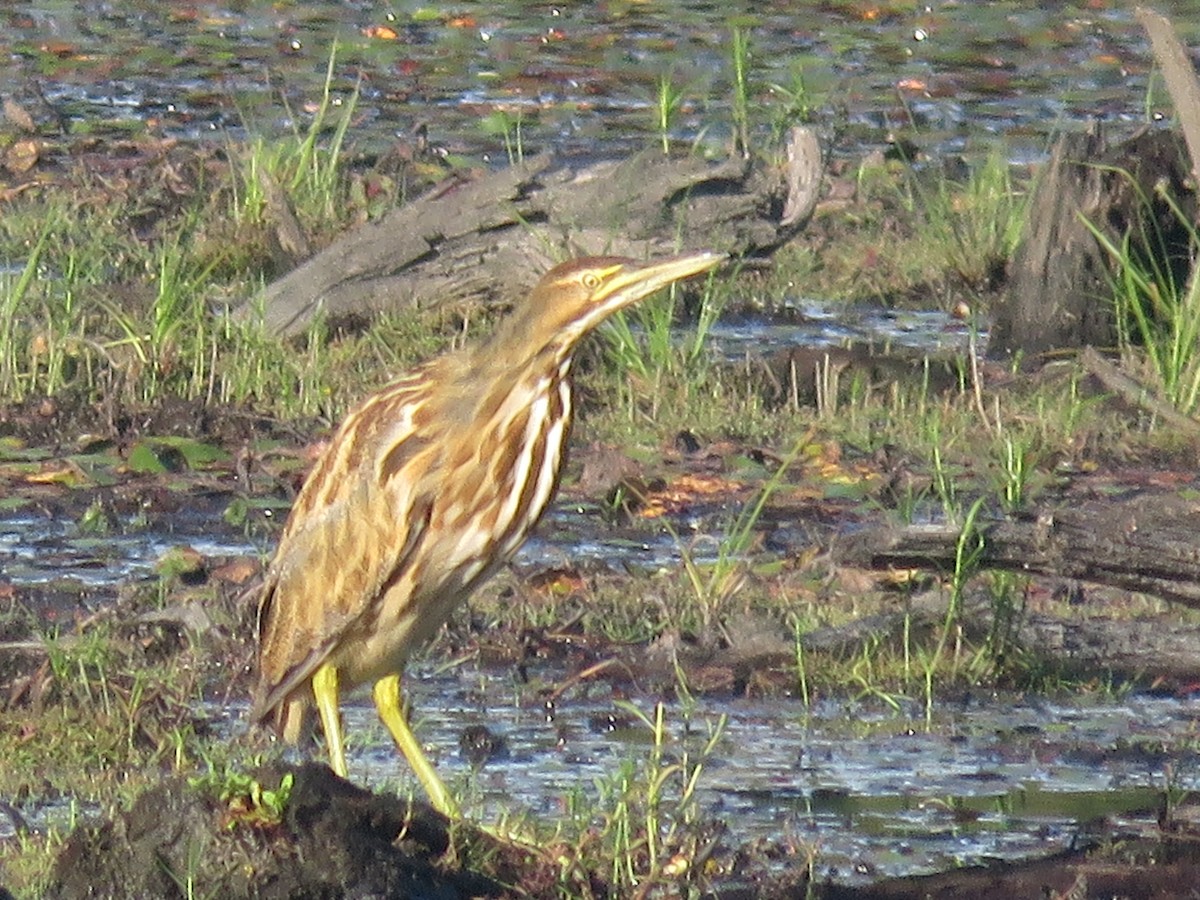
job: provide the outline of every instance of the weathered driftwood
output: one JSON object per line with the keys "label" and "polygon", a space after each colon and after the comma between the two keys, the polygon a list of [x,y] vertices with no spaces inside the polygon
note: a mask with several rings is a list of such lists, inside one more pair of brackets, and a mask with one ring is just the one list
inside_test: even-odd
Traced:
{"label": "weathered driftwood", "polygon": [[[1070,578],[1145,593],[1200,609],[1200,551],[1195,536],[1200,533],[1200,503],[1170,493],[1152,492],[1119,499],[1094,500],[1043,510],[1033,517],[985,523],[982,530],[983,547],[978,566]],[[952,571],[960,530],[950,525],[923,526],[871,529],[847,537],[834,549],[839,562],[876,569],[921,567]]]}
{"label": "weathered driftwood", "polygon": [[1083,368],[1095,377],[1106,389],[1132,406],[1143,409],[1155,416],[1161,423],[1182,434],[1200,438],[1200,421],[1180,412],[1148,387],[1119,368],[1093,348],[1087,346],[1079,355],[1079,361]]}
{"label": "weathered driftwood", "polygon": [[[1173,623],[1170,628],[1148,627],[1143,619],[1122,620],[1111,617],[1071,619],[1026,612],[1015,625],[1015,643],[1050,658],[1083,668],[1103,669],[1141,676],[1179,678],[1190,682],[1200,668],[1200,626]],[[801,638],[804,651],[843,655],[858,654],[864,645],[884,640],[904,640],[904,635],[941,626],[947,618],[949,596],[947,591],[929,591],[914,597],[902,607],[839,625],[815,629]],[[984,640],[992,633],[997,610],[993,599],[982,590],[966,598],[958,618],[972,640]]]}
{"label": "weathered driftwood", "polygon": [[[1136,11],[1137,18],[1150,37],[1154,57],[1160,68],[1175,110],[1177,119],[1187,145],[1190,161],[1190,184],[1194,187],[1200,174],[1200,83],[1189,52],[1180,40],[1169,20],[1153,10],[1139,7]],[[1200,268],[1193,266],[1185,296],[1195,296],[1196,279],[1200,277]]]}
{"label": "weathered driftwood", "polygon": [[1180,41],[1170,21],[1155,11],[1139,7],[1136,12],[1139,23],[1143,26],[1151,40],[1154,57],[1160,68],[1174,106],[1191,157],[1193,178],[1200,177],[1200,82],[1197,78],[1189,52]]}
{"label": "weathered driftwood", "polygon": [[797,127],[789,137],[784,166],[737,158],[714,164],[695,157],[675,158],[647,152],[622,161],[597,163],[578,168],[557,164],[547,155],[473,181],[450,183],[350,234],[266,288],[263,296],[244,308],[243,314],[260,304],[267,328],[277,334],[295,334],[320,314],[333,318],[408,308],[427,309],[509,301],[527,290],[552,263],[574,255],[613,254],[641,258],[703,247],[745,257],[765,256],[797,233],[807,221],[817,201],[822,169],[818,140],[811,130]]}

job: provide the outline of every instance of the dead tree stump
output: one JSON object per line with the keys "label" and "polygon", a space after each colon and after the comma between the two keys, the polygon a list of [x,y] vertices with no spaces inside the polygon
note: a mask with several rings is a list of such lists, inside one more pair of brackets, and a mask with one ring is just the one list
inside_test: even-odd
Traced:
{"label": "dead tree stump", "polygon": [[1102,230],[1118,248],[1127,237],[1137,264],[1170,273],[1181,288],[1187,281],[1190,260],[1188,223],[1195,220],[1196,198],[1188,176],[1190,165],[1177,133],[1145,130],[1111,148],[1098,125],[1085,133],[1065,135],[1055,147],[1031,199],[1024,235],[1011,263],[1006,295],[994,311],[989,353],[993,358],[1031,357],[1056,349],[1115,345],[1120,324],[1111,300],[1114,262],[1087,224]]}

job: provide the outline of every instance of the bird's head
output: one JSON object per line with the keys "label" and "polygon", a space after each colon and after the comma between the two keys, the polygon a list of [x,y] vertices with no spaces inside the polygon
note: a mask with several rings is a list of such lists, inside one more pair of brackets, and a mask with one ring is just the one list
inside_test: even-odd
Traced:
{"label": "bird's head", "polygon": [[726,258],[725,253],[699,252],[645,262],[617,257],[585,257],[559,264],[546,273],[532,291],[524,308],[514,318],[514,326],[521,331],[511,336],[518,339],[539,340],[569,348],[612,314],[652,294],[670,283],[711,269]]}

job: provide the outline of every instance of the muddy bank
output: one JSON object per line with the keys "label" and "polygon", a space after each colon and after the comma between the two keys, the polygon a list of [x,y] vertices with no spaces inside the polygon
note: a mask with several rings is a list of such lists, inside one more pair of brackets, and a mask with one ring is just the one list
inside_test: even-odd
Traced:
{"label": "muddy bank", "polygon": [[[395,797],[376,796],[336,777],[324,766],[311,764],[295,768],[274,767],[253,772],[252,779],[267,792],[288,784],[287,801],[275,806],[242,787],[212,784],[207,791],[177,777],[142,795],[129,811],[104,824],[77,829],[61,853],[48,898],[106,897],[110,898],[212,896],[232,898],[402,897],[447,900],[462,897],[497,897],[505,892],[500,882],[457,866],[447,852],[451,842],[446,822],[423,805],[410,808]],[[464,826],[470,840],[481,841],[481,836]],[[500,845],[491,854],[508,851]]]}
{"label": "muddy bank", "polygon": [[[255,783],[269,791],[287,784],[290,794],[281,809],[245,790],[210,784],[200,787],[177,777],[142,795],[129,811],[102,824],[78,828],[61,852],[47,899],[186,897],[194,893],[231,898],[379,898],[447,900],[487,897],[615,896],[602,873],[581,871],[567,862],[566,847],[546,843],[533,849],[497,840],[464,823],[451,827],[423,803],[411,805],[393,795],[369,793],[335,776],[322,764],[297,767],[274,766],[254,772]],[[1179,897],[1200,880],[1200,833],[1193,822],[1170,820],[1165,813],[1159,835],[1125,833],[1110,823],[1080,837],[1079,848],[1046,859],[972,867],[931,876],[885,879],[864,887],[811,882],[804,867],[781,873],[770,861],[776,850],[768,846],[734,847],[721,840],[722,823],[707,824],[711,839],[699,847],[703,857],[678,860],[678,877],[661,880],[653,896],[694,891],[713,900],[807,896],[827,900],[897,900],[971,896],[987,900],[1020,897]]]}

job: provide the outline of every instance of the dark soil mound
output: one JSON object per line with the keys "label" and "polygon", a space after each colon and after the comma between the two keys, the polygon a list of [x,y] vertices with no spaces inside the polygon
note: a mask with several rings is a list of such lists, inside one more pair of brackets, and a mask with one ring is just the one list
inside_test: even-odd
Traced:
{"label": "dark soil mound", "polygon": [[497,882],[461,868],[444,858],[449,844],[446,821],[423,805],[363,790],[336,776],[324,765],[308,764],[296,768],[276,767],[257,773],[260,784],[278,784],[289,771],[295,780],[281,822],[258,821],[237,805],[208,797],[182,779],[172,779],[141,796],[131,810],[99,826],[77,829],[60,855],[56,876],[46,898],[166,898],[196,895],[229,898],[428,898],[432,900],[498,896],[505,892]]}

